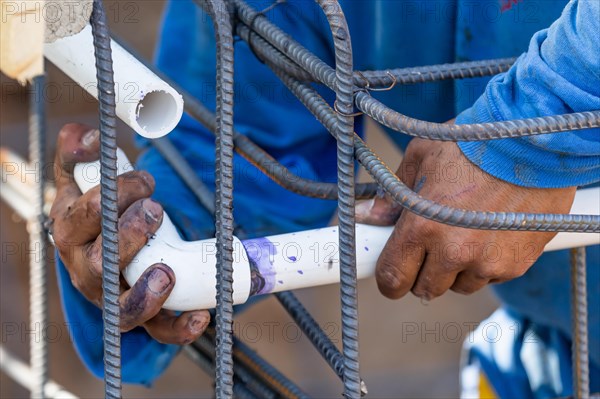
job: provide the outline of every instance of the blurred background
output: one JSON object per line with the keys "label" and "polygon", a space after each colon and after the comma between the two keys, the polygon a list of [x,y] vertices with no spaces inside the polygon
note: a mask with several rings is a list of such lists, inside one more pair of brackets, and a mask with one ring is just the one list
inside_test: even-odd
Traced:
{"label": "blurred background", "polygon": [[[450,293],[428,304],[410,296],[398,301],[387,300],[379,294],[374,279],[359,282],[361,374],[368,386],[371,398],[423,397],[457,397],[459,362],[462,342],[481,320],[488,316],[497,305],[487,288],[469,298]],[[341,397],[342,384],[274,299],[268,298],[236,317],[234,331],[261,355],[316,398]],[[0,237],[2,244],[0,272],[0,302],[1,344],[24,360],[28,359],[28,262],[26,224],[3,203],[0,207]],[[103,396],[103,383],[92,376],[83,366],[73,348],[61,311],[51,249],[48,254],[50,326],[48,330],[50,367],[50,377],[79,397],[94,398]],[[165,1],[160,0],[147,1],[105,1],[112,31],[148,60],[152,57]],[[48,111],[48,156],[53,157],[57,131],[67,122],[79,122],[97,126],[97,102],[48,62]],[[153,387],[124,386],[124,398],[212,398],[212,379],[181,354]],[[1,74],[0,127],[0,144],[13,150],[25,157],[27,153],[27,90]],[[335,343],[341,344],[339,301],[339,287],[335,285],[299,291],[298,296]],[[394,168],[402,156],[374,123],[368,122],[367,140],[384,161]],[[30,395],[0,372],[0,398],[24,398]],[[119,123],[119,145],[135,160],[132,130]],[[21,248],[17,253],[6,251],[7,244]],[[18,326],[18,334],[11,333],[13,326]],[[363,172],[360,180],[367,181]]]}

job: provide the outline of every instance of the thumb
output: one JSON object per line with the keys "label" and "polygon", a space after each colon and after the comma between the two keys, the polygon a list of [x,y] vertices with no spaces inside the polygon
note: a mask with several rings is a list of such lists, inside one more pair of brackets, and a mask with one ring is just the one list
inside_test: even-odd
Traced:
{"label": "thumb", "polygon": [[[379,186],[377,194],[374,198],[358,203],[355,210],[356,222],[360,223],[384,226],[394,225],[400,216],[403,207]],[[411,151],[410,146],[396,173],[400,180],[409,188],[413,187],[420,163],[416,156],[416,151]]]}
{"label": "thumb", "polygon": [[360,223],[383,226],[394,225],[401,213],[402,207],[380,188],[379,188],[376,197],[362,202],[358,203],[355,209],[356,222]]}

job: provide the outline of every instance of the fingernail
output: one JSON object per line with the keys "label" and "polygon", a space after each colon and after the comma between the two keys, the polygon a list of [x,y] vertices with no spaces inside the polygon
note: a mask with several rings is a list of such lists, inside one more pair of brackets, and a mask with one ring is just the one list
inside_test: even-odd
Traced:
{"label": "fingernail", "polygon": [[370,211],[373,207],[374,201],[375,200],[371,199],[358,203],[355,208],[355,215],[358,217],[364,217],[369,215]]}
{"label": "fingernail", "polygon": [[146,215],[150,218],[155,222],[159,220],[162,215],[163,210],[161,206],[156,202],[150,199],[147,199],[143,201],[142,206]]}
{"label": "fingernail", "polygon": [[84,147],[90,147],[98,140],[99,134],[99,130],[95,129],[88,132],[84,135],[82,139],[82,143]]}
{"label": "fingernail", "polygon": [[189,320],[188,322],[188,326],[191,333],[195,335],[200,333],[204,331],[209,321],[206,317],[198,315],[192,315]]}
{"label": "fingernail", "polygon": [[139,175],[145,182],[148,186],[152,186],[154,184],[154,180],[153,176],[149,173],[145,171],[139,171]]}
{"label": "fingernail", "polygon": [[148,289],[152,292],[157,295],[161,295],[171,284],[171,280],[168,274],[164,271],[160,269],[155,269],[150,275],[148,279]]}

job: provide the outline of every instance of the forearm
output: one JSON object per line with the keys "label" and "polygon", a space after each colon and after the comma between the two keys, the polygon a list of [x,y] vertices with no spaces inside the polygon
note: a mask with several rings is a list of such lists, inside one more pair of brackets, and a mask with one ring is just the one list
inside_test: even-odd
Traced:
{"label": "forearm", "polygon": [[[485,92],[472,107],[457,117],[457,124],[489,122],[596,110],[600,109],[600,48],[597,41],[600,36],[600,2],[582,0],[569,3],[561,16],[549,29],[538,32],[532,39],[527,53],[520,57],[510,71],[494,78],[488,85]],[[586,185],[600,180],[600,133],[599,128],[514,139],[507,139],[482,142],[460,143],[460,148],[469,160],[494,176],[517,185],[544,188]]]}

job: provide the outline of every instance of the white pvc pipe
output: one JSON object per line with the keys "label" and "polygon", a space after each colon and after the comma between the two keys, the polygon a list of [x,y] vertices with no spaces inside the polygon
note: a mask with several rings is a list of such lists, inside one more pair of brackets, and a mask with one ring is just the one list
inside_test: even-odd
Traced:
{"label": "white pvc pipe", "polygon": [[[112,55],[113,59],[116,101],[116,112],[119,118],[139,134],[148,138],[158,138],[170,133],[177,125],[183,115],[183,99],[180,94],[141,63],[132,55],[115,42],[111,40]],[[88,24],[80,33],[45,44],[44,55],[49,60],[94,97],[97,98],[97,81],[93,42],[91,28]]]}
{"label": "white pvc pipe", "polygon": [[[234,303],[238,304],[246,301],[250,295],[263,294],[329,284],[339,282],[338,227],[334,226],[320,229],[285,234],[248,240],[241,242],[236,238],[234,245]],[[165,213],[161,227],[125,270],[124,275],[129,284],[133,285],[145,270],[154,263],[163,262],[174,270],[176,277],[175,287],[164,307],[173,310],[209,309],[215,307],[216,263],[216,248],[214,239],[191,242],[184,242]],[[382,227],[356,224],[356,257],[358,279],[374,276],[376,262],[394,227]],[[545,250],[554,250],[600,243],[600,234],[590,233],[560,233],[546,246]],[[572,211],[581,214],[600,214],[600,188],[578,190]],[[84,193],[99,183],[99,162],[78,164],[75,169],[75,180]],[[119,150],[118,156],[119,172],[133,169],[123,152]]]}
{"label": "white pvc pipe", "polygon": [[[544,247],[545,252],[571,248],[587,246],[600,244],[600,233],[572,233],[561,232]],[[600,187],[595,188],[581,189],[576,192],[575,198],[570,211],[571,214],[585,214],[600,215]]]}

